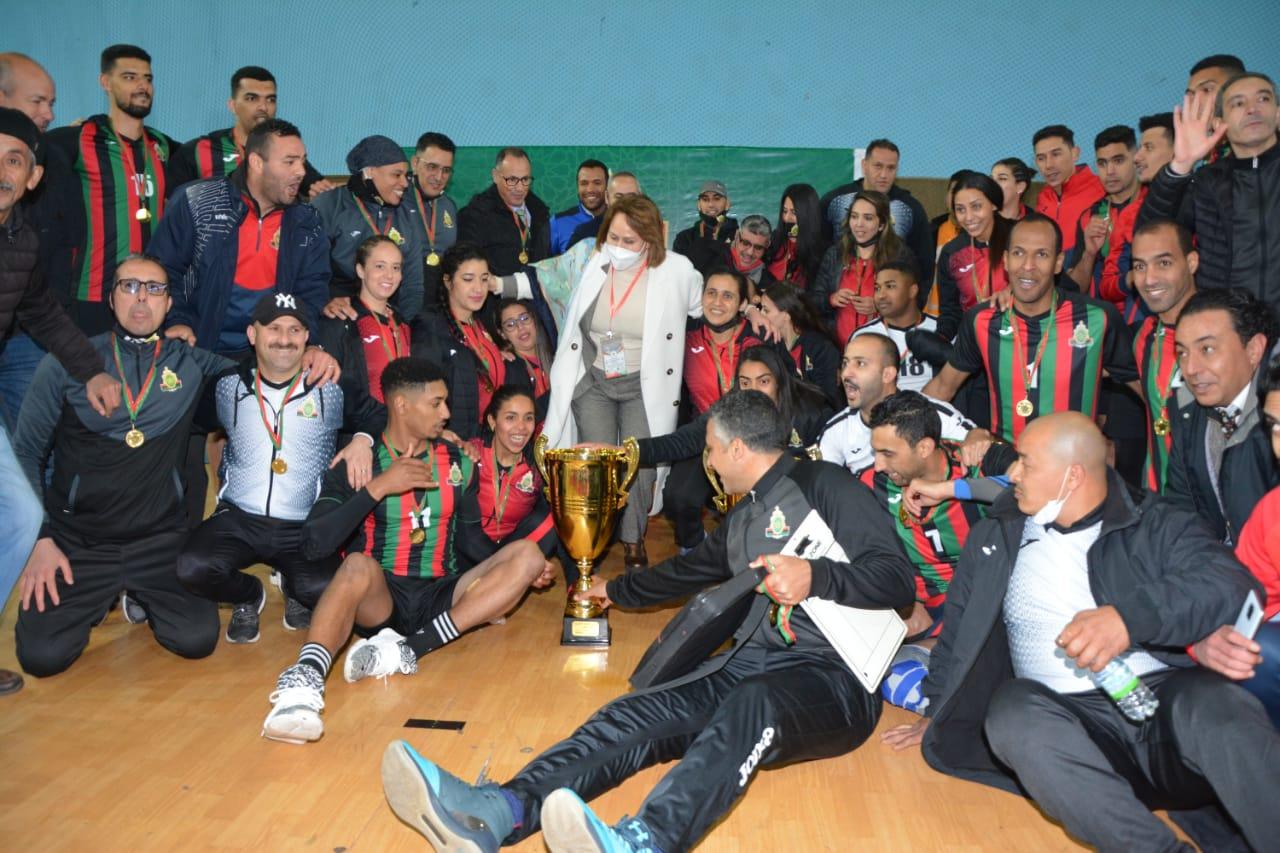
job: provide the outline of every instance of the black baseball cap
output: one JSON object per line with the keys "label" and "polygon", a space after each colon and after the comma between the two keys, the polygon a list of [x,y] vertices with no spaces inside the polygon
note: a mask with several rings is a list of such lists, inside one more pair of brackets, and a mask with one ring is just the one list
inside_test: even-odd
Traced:
{"label": "black baseball cap", "polygon": [[268,325],[276,319],[283,316],[289,316],[298,320],[303,326],[309,330],[309,322],[307,313],[299,304],[295,295],[282,293],[273,293],[265,296],[255,306],[252,316],[252,320],[255,324]]}

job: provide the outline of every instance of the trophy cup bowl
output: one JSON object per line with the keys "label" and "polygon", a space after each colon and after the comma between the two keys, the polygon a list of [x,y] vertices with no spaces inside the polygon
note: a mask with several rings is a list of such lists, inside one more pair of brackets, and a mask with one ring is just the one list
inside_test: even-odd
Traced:
{"label": "trophy cup bowl", "polygon": [[727,494],[724,490],[716,473],[708,461],[709,450],[705,447],[702,454],[702,464],[706,475],[715,493],[713,499],[714,505],[718,512],[725,514],[744,497],[740,494]]}
{"label": "trophy cup bowl", "polygon": [[569,591],[561,640],[562,645],[609,645],[608,619],[599,603],[589,600],[576,600],[575,594],[590,589],[594,561],[608,548],[618,516],[627,503],[628,489],[639,466],[639,446],[634,438],[625,438],[622,450],[610,448],[573,448],[547,449],[548,438],[542,434],[535,442],[533,456],[545,484],[545,494],[551,509],[560,539],[580,570],[578,581]]}

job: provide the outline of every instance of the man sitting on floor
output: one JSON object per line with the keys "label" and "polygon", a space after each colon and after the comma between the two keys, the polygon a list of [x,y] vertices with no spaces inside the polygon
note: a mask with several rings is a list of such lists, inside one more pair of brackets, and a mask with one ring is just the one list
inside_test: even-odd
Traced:
{"label": "man sitting on floor", "polygon": [[[882,706],[880,696],[863,688],[813,621],[797,605],[811,595],[859,608],[902,608],[912,603],[913,571],[870,492],[836,464],[795,460],[785,449],[791,428],[767,395],[753,390],[723,396],[710,408],[706,436],[708,459],[727,492],[745,494],[720,526],[691,551],[645,571],[605,581],[597,577],[586,595],[608,606],[645,607],[683,597],[746,572],[749,566],[768,568],[764,595],[756,595],[729,652],[710,658],[682,677],[628,694],[603,707],[567,739],[545,751],[505,785],[470,786],[396,740],[387,747],[382,769],[385,794],[396,815],[425,836],[436,850],[495,851],[541,830],[551,851],[679,851],[696,844],[743,794],[758,768],[847,754],[865,741],[876,726]],[[610,827],[585,804],[645,767],[678,759],[635,816]],[[829,528],[849,562],[820,557],[810,560],[779,554],[785,541],[813,513]]]}
{"label": "man sitting on floor", "polygon": [[[974,526],[948,592],[943,633],[934,651],[924,690],[930,701],[924,720],[886,733],[885,739],[899,748],[923,740],[924,758],[938,771],[1028,795],[1073,836],[1105,851],[1167,851],[1178,847],[1174,833],[1149,809],[1205,810],[1221,803],[1256,850],[1267,849],[1280,834],[1280,811],[1274,807],[1280,739],[1257,698],[1217,674],[1193,665],[1183,649],[1236,617],[1249,591],[1261,588],[1197,516],[1155,496],[1137,499],[1106,462],[1106,441],[1096,425],[1084,414],[1063,412],[1036,418],[1018,437],[1019,458],[1009,473],[1014,486],[993,503],[990,517]],[[1160,702],[1155,715],[1135,724],[1091,678],[1114,660],[1121,660]]]}
{"label": "man sitting on floor", "polygon": [[334,657],[355,631],[366,637],[351,647],[343,670],[347,681],[417,672],[417,659],[475,627],[501,617],[516,605],[529,587],[542,588],[551,583],[553,568],[533,541],[523,540],[506,545],[473,567],[468,567],[466,536],[483,535],[471,460],[457,446],[440,438],[449,415],[444,374],[435,364],[415,357],[390,361],[380,378],[389,422],[374,451],[373,478],[359,491],[350,486],[344,461],[329,471],[301,533],[303,558],[317,560],[345,546],[345,558],[317,604],[298,661],[280,674],[262,735],[294,744],[317,740],[323,733],[324,682]]}

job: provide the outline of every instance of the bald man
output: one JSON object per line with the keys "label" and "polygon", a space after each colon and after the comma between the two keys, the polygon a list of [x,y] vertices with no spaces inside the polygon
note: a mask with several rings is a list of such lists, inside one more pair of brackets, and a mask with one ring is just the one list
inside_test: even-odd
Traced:
{"label": "bald man", "polygon": [[[1013,486],[993,503],[989,517],[974,526],[949,588],[942,635],[934,650],[924,690],[930,701],[924,720],[886,732],[885,740],[898,749],[922,741],[925,759],[938,771],[1030,796],[1074,837],[1103,850],[1178,850],[1177,838],[1150,809],[1196,810],[1202,820],[1211,806],[1223,806],[1255,849],[1266,849],[1280,834],[1280,811],[1275,808],[1280,739],[1257,698],[1217,674],[1198,667],[1181,650],[1236,617],[1249,591],[1261,588],[1197,516],[1150,495],[1140,500],[1106,464],[1106,441],[1092,420],[1078,412],[1045,415],[1028,425],[1017,441],[1018,459],[1009,473]],[[1121,658],[1160,699],[1159,713],[1139,726],[1128,721],[1089,676]],[[1205,846],[1205,823],[1183,827]],[[1229,830],[1218,820],[1214,840]]]}
{"label": "bald man", "polygon": [[2,52],[0,56],[0,105],[16,109],[29,116],[43,134],[54,119],[53,107],[56,100],[56,88],[53,80],[41,65],[26,55],[14,52]]}

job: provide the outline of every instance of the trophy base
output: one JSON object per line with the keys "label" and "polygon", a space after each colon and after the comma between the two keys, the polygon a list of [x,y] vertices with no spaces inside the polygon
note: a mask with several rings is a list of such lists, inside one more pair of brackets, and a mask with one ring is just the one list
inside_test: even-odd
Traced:
{"label": "trophy base", "polygon": [[580,576],[578,582],[571,588],[564,614],[561,641],[561,646],[606,647],[610,645],[611,639],[607,614],[597,602],[590,600],[577,600],[574,593],[585,592],[591,585],[591,561],[579,561]]}
{"label": "trophy base", "polygon": [[607,617],[603,615],[592,617],[583,617],[566,615],[563,619],[561,642],[561,646],[578,647],[607,648],[611,642],[611,633]]}

